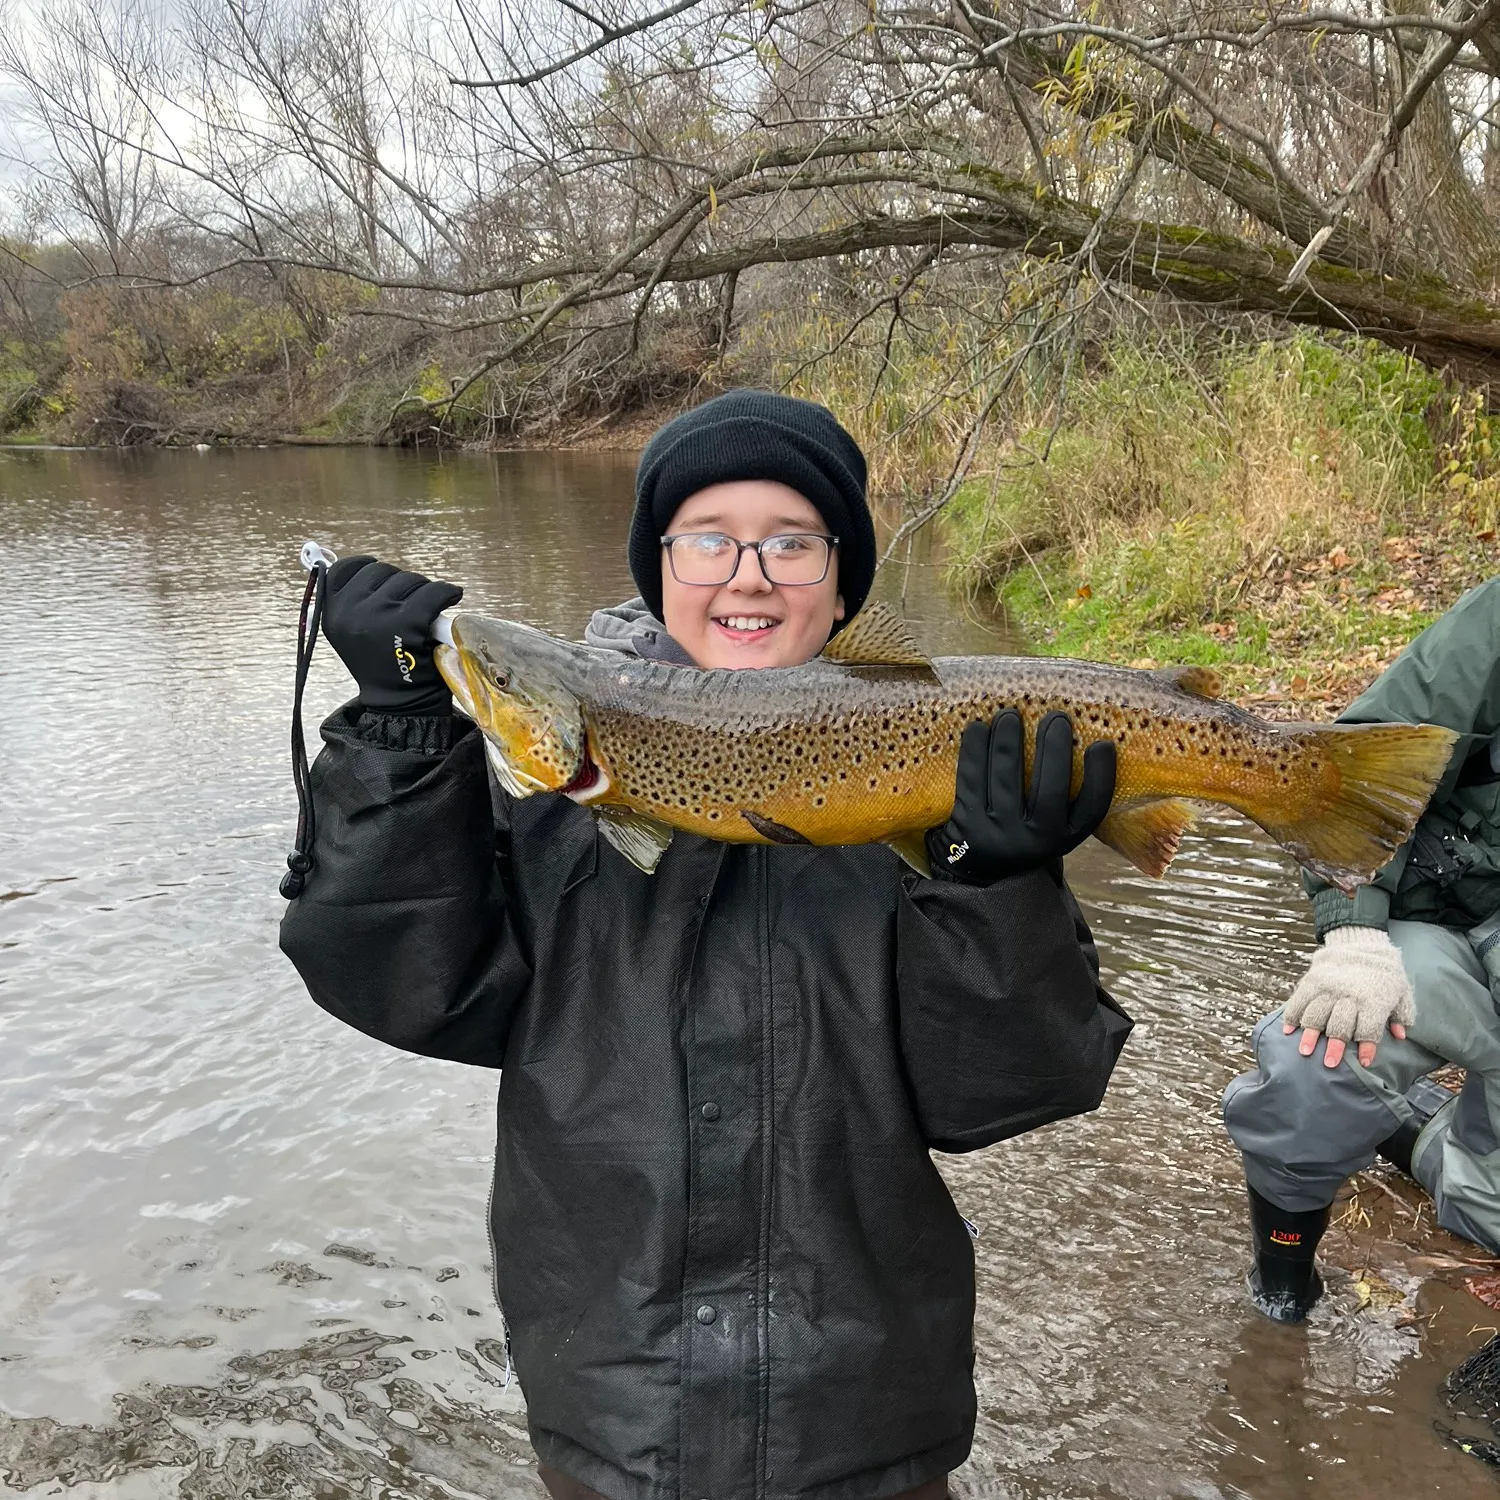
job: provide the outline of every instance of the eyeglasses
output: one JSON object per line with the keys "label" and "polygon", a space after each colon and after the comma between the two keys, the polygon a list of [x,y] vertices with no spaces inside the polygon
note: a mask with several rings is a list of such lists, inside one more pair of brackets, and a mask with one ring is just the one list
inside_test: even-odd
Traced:
{"label": "eyeglasses", "polygon": [[801,586],[819,584],[827,577],[832,549],[839,538],[815,533],[789,533],[773,535],[758,542],[742,542],[719,531],[661,537],[673,577],[682,584],[713,586],[726,584],[735,576],[744,550],[755,551],[765,580],[773,585]]}

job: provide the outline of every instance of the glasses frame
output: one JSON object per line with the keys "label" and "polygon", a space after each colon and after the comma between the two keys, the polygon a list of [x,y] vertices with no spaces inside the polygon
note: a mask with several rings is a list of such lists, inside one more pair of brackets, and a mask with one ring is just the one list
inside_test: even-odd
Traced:
{"label": "glasses frame", "polygon": [[[823,583],[827,578],[834,551],[839,542],[838,536],[819,533],[790,531],[776,533],[757,542],[742,541],[723,532],[710,531],[661,535],[660,542],[667,555],[670,570],[675,581],[689,587],[724,587],[737,575],[743,554],[747,550],[754,551],[764,580],[773,587],[809,587]],[[794,583],[778,583],[770,578],[765,566],[763,547],[784,537],[815,538],[826,542],[823,572],[817,578]],[[738,548],[731,569],[723,579],[713,582],[682,579],[676,569],[673,545],[676,541],[701,536],[721,536]]]}

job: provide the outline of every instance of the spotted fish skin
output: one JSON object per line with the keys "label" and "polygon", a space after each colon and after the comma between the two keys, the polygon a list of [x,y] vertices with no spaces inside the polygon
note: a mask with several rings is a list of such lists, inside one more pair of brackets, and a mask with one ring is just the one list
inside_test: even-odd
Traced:
{"label": "spotted fish skin", "polygon": [[1110,815],[1097,835],[1150,874],[1164,871],[1198,801],[1225,804],[1252,819],[1303,864],[1347,891],[1367,881],[1408,837],[1446,766],[1455,735],[1430,726],[1278,726],[1217,699],[1218,679],[1204,668],[1146,671],[1057,658],[953,657],[851,665],[821,658],[798,668],[737,671],[684,668],[568,643],[516,624],[461,614],[452,624],[456,647],[439,649],[439,669],[498,752],[500,775],[512,791],[561,790],[608,818],[620,815],[726,842],[837,845],[888,841],[908,854],[924,831],[944,823],[952,811],[959,741],[966,726],[1011,707],[1024,719],[1028,763],[1038,722],[1052,710],[1067,713],[1075,728],[1074,788],[1081,783],[1083,749],[1104,738],[1117,745],[1117,784]]}
{"label": "spotted fish skin", "polygon": [[1083,748],[1108,738],[1117,744],[1116,806],[1176,796],[1240,805],[1305,796],[1326,777],[1325,758],[1243,710],[1189,693],[1154,673],[1056,658],[935,658],[930,678],[894,668],[838,666],[820,661],[801,668],[753,672],[691,672],[657,663],[634,662],[590,675],[582,699],[593,752],[609,770],[610,798],[679,828],[729,842],[764,842],[742,814],[751,809],[819,845],[873,842],[938,826],[952,813],[959,741],[966,725],[1014,707],[1026,724],[1028,759],[1036,725],[1049,711],[1067,712],[1077,735],[1073,787],[1081,783]]}

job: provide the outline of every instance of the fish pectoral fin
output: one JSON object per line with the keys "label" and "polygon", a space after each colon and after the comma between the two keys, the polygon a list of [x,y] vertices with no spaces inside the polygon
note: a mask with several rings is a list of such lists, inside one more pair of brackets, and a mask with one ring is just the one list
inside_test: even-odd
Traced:
{"label": "fish pectoral fin", "polygon": [[1191,803],[1172,797],[1125,807],[1111,813],[1096,830],[1094,836],[1121,855],[1144,873],[1154,878],[1162,877],[1176,855],[1181,837],[1194,823],[1195,811]]}
{"label": "fish pectoral fin", "polygon": [[932,873],[924,834],[917,832],[896,835],[884,841],[897,853],[906,864],[921,876],[930,878]]}
{"label": "fish pectoral fin", "polygon": [[644,873],[652,874],[672,841],[673,829],[656,819],[623,807],[605,806],[592,809],[599,832],[617,851]]}
{"label": "fish pectoral fin", "polygon": [[866,607],[823,648],[822,658],[848,666],[902,666],[934,670],[931,658],[919,646],[906,622],[885,604],[877,603]]}
{"label": "fish pectoral fin", "polygon": [[525,798],[545,789],[521,776],[505,755],[502,749],[492,740],[485,736],[484,743],[487,760],[498,782],[510,797],[520,799]]}
{"label": "fish pectoral fin", "polygon": [[1193,696],[1216,701],[1222,696],[1223,680],[1220,674],[1210,667],[1199,665],[1187,665],[1157,670],[1154,675],[1176,688]]}
{"label": "fish pectoral fin", "polygon": [[750,810],[742,810],[742,815],[754,830],[764,838],[773,843],[795,845],[809,845],[812,841],[794,830],[774,820]]}

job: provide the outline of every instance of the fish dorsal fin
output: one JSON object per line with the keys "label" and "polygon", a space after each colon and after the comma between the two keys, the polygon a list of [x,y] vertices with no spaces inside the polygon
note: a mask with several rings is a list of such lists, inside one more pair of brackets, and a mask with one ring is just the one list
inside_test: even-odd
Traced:
{"label": "fish dorsal fin", "polygon": [[1096,830],[1095,837],[1120,854],[1147,875],[1157,878],[1163,875],[1175,856],[1181,838],[1194,821],[1195,811],[1191,804],[1180,799],[1160,799],[1111,812]]}
{"label": "fish dorsal fin", "polygon": [[932,661],[917,643],[906,622],[885,604],[877,603],[866,607],[823,648],[823,659],[850,666],[901,666],[933,670]]}
{"label": "fish dorsal fin", "polygon": [[1223,683],[1221,675],[1210,667],[1199,665],[1186,665],[1158,670],[1155,675],[1172,686],[1191,695],[1212,700],[1217,699],[1222,695]]}
{"label": "fish dorsal fin", "polygon": [[623,807],[601,806],[593,809],[599,832],[617,851],[644,873],[652,874],[672,841],[673,829],[657,820]]}

